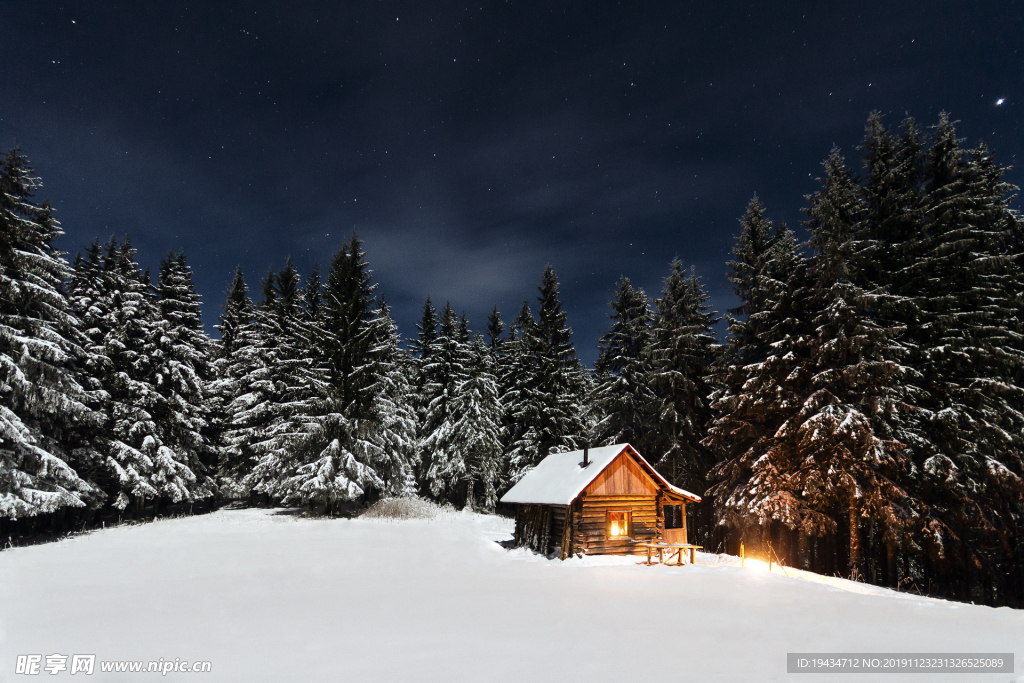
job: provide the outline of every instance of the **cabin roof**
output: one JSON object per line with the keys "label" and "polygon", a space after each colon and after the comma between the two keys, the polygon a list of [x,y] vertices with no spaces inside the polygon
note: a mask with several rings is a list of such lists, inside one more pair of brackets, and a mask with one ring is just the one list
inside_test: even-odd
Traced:
{"label": "cabin roof", "polygon": [[677,496],[698,503],[701,497],[670,484],[628,443],[589,449],[590,466],[582,468],[583,450],[564,453],[551,454],[529,472],[501,498],[501,502],[509,503],[549,505],[568,505],[603,471],[621,454],[628,450],[654,479],[662,486]]}

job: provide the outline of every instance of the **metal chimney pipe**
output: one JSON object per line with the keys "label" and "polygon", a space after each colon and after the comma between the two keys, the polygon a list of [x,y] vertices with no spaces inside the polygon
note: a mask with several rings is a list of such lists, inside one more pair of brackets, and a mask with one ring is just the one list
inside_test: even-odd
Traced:
{"label": "metal chimney pipe", "polygon": [[583,453],[583,468],[587,467],[590,463],[589,462],[589,446],[584,446]]}

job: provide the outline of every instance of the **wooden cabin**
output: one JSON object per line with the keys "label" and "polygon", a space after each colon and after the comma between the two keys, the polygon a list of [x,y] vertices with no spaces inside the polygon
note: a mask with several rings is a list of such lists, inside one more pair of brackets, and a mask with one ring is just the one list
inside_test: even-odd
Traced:
{"label": "wooden cabin", "polygon": [[701,501],[700,497],[669,484],[629,443],[550,455],[526,475],[501,498],[501,502],[516,505],[515,543],[548,554],[556,552],[562,560],[576,554],[631,554],[636,550],[635,542],[656,542],[687,543],[685,505]]}

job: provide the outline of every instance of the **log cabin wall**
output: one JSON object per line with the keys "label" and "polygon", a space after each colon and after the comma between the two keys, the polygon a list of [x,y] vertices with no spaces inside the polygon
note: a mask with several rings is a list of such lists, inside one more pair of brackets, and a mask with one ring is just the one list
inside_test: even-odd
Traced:
{"label": "log cabin wall", "polygon": [[658,497],[654,495],[610,495],[606,496],[586,496],[579,499],[578,525],[575,530],[574,549],[587,554],[630,554],[635,552],[634,544],[624,539],[608,539],[606,526],[607,511],[628,509],[631,513],[632,539],[638,541],[657,541],[661,536],[663,524],[658,513]]}
{"label": "log cabin wall", "polygon": [[548,554],[554,551],[560,551],[561,556],[564,552],[565,521],[567,508],[563,506],[539,505],[519,505],[517,509],[515,535],[515,543],[517,547],[525,546],[544,554]]}

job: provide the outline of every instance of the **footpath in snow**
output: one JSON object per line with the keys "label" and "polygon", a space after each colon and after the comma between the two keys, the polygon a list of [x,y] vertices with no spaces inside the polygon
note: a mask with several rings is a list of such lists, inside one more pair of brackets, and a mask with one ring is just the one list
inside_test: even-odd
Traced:
{"label": "footpath in snow", "polygon": [[[1016,674],[939,674],[941,681],[1024,682],[1024,611],[946,602],[792,570],[793,577],[737,565],[738,558],[698,554],[696,566],[640,566],[633,557],[586,557],[561,562],[497,545],[512,535],[509,519],[455,512],[432,520],[307,520],[280,511],[242,510],[105,530],[59,543],[0,551],[0,681],[63,680],[105,681],[188,680],[253,682],[386,681],[488,682],[577,681],[827,681],[837,676],[786,673],[786,652],[1014,652]],[[102,673],[101,662],[161,661],[210,662],[209,673]],[[18,655],[67,655],[68,670],[34,675],[15,674]],[[842,682],[932,681],[935,675],[844,674]],[[72,654],[95,654],[94,675],[69,674]]]}

